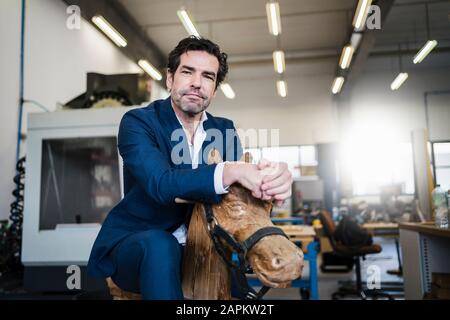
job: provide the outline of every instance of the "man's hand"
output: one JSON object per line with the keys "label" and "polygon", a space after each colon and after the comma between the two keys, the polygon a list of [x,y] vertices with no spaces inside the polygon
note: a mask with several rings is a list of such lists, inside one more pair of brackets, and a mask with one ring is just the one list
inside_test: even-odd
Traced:
{"label": "man's hand", "polygon": [[276,204],[279,205],[283,203],[283,201],[290,197],[292,193],[291,188],[293,179],[291,174],[286,163],[284,162],[272,162],[262,159],[257,166],[264,174],[263,183],[261,187],[262,193],[263,191],[262,198],[264,200],[276,200]]}
{"label": "man's hand", "polygon": [[236,182],[240,183],[244,187],[251,191],[252,195],[257,198],[265,200],[275,200],[277,205],[282,204],[284,200],[291,196],[292,176],[288,169],[287,164],[283,162],[272,162],[262,159],[258,165],[242,162],[227,162],[224,167],[223,178],[223,182],[224,186],[228,186]]}
{"label": "man's hand", "polygon": [[223,178],[223,182],[224,186],[228,186],[236,182],[240,183],[242,186],[251,191],[252,195],[257,198],[261,199],[263,195],[261,187],[263,182],[263,178],[265,173],[264,170],[260,170],[257,165],[243,162],[227,162],[224,167]]}

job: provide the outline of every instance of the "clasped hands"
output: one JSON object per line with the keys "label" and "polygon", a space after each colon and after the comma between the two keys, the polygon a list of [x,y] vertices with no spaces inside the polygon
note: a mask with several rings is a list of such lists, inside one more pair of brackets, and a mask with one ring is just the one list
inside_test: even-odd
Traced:
{"label": "clasped hands", "polygon": [[285,200],[291,196],[292,175],[288,169],[286,162],[274,162],[263,159],[258,164],[254,164],[242,162],[227,162],[224,167],[223,180],[224,185],[228,186],[236,182],[240,183],[244,187],[251,191],[252,195],[257,198],[264,200],[274,200],[276,205],[281,205]]}

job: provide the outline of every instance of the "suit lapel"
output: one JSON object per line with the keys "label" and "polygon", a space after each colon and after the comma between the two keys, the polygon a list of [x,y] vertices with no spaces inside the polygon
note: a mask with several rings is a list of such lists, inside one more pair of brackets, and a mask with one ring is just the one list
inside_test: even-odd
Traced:
{"label": "suit lapel", "polygon": [[[171,99],[170,96],[160,104],[159,111],[160,122],[165,131],[165,134],[170,143],[171,148],[170,153],[171,154],[172,149],[180,143],[183,143],[182,150],[186,150],[188,159],[190,159],[189,148],[186,135],[181,125],[176,116],[171,104]],[[207,155],[212,146],[208,147],[211,142],[211,129],[216,129],[214,123],[215,123],[214,118],[211,114],[207,113],[207,120],[203,122],[203,127],[206,133],[206,137],[200,150],[200,157],[206,156],[200,160],[199,167],[207,165]],[[180,138],[175,141],[170,140],[174,130],[181,130],[181,134],[176,136]],[[191,168],[193,164],[189,161],[175,166],[181,168]],[[224,156],[221,151],[220,150],[222,158]],[[184,157],[183,152],[180,156]]]}
{"label": "suit lapel", "polygon": [[[165,132],[165,136],[169,141],[170,146],[169,154],[171,154],[173,148],[182,142],[182,149],[179,155],[183,158],[186,157],[190,160],[189,147],[187,143],[187,138],[181,125],[176,116],[171,104],[171,98],[170,96],[160,104],[159,113],[160,122]],[[174,164],[180,168],[191,168],[191,163],[184,161],[180,164]],[[174,136],[179,139],[171,140],[172,135],[175,130],[179,130],[180,134]],[[188,152],[185,156],[184,151]]]}

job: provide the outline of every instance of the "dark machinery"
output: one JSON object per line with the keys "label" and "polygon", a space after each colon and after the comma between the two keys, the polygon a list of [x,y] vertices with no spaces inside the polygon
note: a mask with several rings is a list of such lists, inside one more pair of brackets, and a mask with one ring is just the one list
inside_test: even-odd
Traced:
{"label": "dark machinery", "polygon": [[151,83],[151,79],[142,74],[119,74],[107,75],[96,73],[87,73],[87,81],[86,92],[67,102],[64,107],[76,109],[89,108],[95,108],[139,105],[146,101],[150,101]]}

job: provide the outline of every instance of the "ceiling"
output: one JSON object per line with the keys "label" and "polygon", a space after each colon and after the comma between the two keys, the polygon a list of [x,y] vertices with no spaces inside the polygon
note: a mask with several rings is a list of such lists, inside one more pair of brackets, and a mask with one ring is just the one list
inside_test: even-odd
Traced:
{"label": "ceiling", "polygon": [[382,28],[382,32],[377,35],[377,47],[388,46],[394,46],[398,47],[399,44],[405,47],[414,48],[421,47],[427,38],[426,11],[426,4],[428,5],[430,33],[430,37],[439,41],[440,47],[450,47],[450,1],[446,0],[396,0],[393,7]]}
{"label": "ceiling", "polygon": [[[334,60],[334,65],[330,66],[329,72],[333,73],[337,64],[337,59],[343,47],[348,41],[353,17],[358,0],[279,0],[282,24],[282,32],[279,39],[269,34],[265,6],[267,0],[120,0],[120,3],[158,48],[166,56],[187,33],[180,22],[176,13],[181,6],[186,7],[197,25],[201,35],[219,43],[223,51],[227,52],[230,64],[246,64],[263,60],[265,64],[271,64],[271,54],[277,47],[285,50],[287,63],[302,61],[303,58],[326,58]],[[421,47],[426,37],[425,3],[428,3],[431,35],[440,42],[440,47],[450,47],[450,0],[396,0],[381,30],[377,31],[375,45],[372,51],[398,50],[399,46],[413,50]]]}
{"label": "ceiling", "polygon": [[[179,8],[184,5],[197,24],[200,34],[220,44],[221,48],[232,57],[246,55],[270,53],[277,47],[277,39],[268,32],[267,20],[265,6],[267,0],[199,0],[191,1],[169,0],[119,0],[122,4],[136,20],[141,27],[165,54],[169,53],[179,40],[186,36],[186,32],[180,22],[176,13]],[[282,24],[282,31],[280,39],[280,45],[283,50],[288,51],[327,49],[339,49],[345,41],[346,33],[355,5],[355,0],[279,0]]]}
{"label": "ceiling", "polygon": [[[279,47],[286,52],[286,77],[290,88],[301,88],[310,76],[323,75],[327,77],[320,90],[330,96],[330,85],[335,74],[342,47],[349,41],[352,19],[359,0],[279,0],[282,24],[282,32],[278,39],[269,34],[265,6],[267,0],[117,0],[165,57],[187,33],[178,18],[177,10],[185,6],[193,18],[201,35],[218,43],[229,56],[230,70],[228,78],[239,97],[239,92],[246,92],[249,80],[260,82],[260,87],[273,87],[278,77],[274,71],[272,63],[272,52]],[[429,4],[430,27],[432,37],[439,41],[439,49],[450,53],[450,0],[396,0],[393,5],[380,30],[375,31],[375,45],[370,49],[371,56],[382,53],[394,56],[400,45],[411,52],[420,48],[427,37],[426,30],[425,3]],[[450,59],[435,59],[434,64],[443,63],[450,67]],[[298,97],[290,101],[292,105],[298,104]],[[278,100],[274,89],[274,101]],[[287,100],[294,98],[289,93]],[[225,102],[222,97],[219,101]]]}

